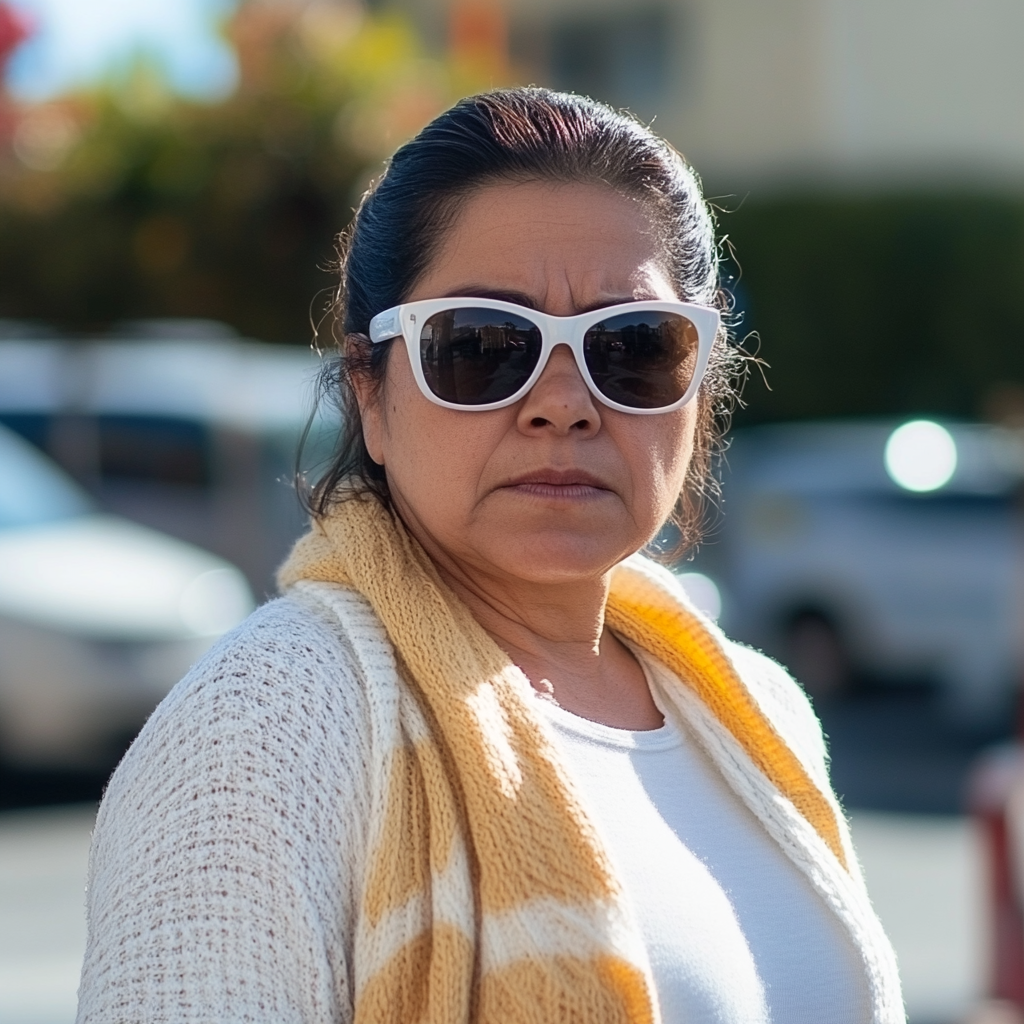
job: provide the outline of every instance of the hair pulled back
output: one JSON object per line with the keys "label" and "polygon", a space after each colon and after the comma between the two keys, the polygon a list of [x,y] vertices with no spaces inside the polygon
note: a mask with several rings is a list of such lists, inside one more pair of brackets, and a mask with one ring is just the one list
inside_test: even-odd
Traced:
{"label": "hair pulled back", "polygon": [[[321,374],[320,396],[331,398],[342,414],[340,433],[328,468],[304,498],[313,517],[325,515],[334,501],[358,495],[370,496],[392,507],[384,468],[373,461],[366,449],[352,382],[357,374],[377,388],[382,384],[392,343],[369,344],[369,322],[375,314],[402,302],[429,265],[459,213],[463,200],[477,189],[497,182],[537,182],[602,184],[645,205],[659,230],[668,271],[680,300],[725,308],[728,300],[720,289],[713,219],[695,174],[677,151],[634,118],[588,98],[532,87],[500,90],[465,98],[435,119],[394,154],[381,177],[365,193],[348,230],[339,235],[337,246],[340,281],[331,303],[339,355]],[[697,434],[687,480],[673,517],[684,550],[699,539],[706,498],[717,493],[711,465],[737,394],[742,355],[729,346],[725,329],[717,337],[700,395]]]}

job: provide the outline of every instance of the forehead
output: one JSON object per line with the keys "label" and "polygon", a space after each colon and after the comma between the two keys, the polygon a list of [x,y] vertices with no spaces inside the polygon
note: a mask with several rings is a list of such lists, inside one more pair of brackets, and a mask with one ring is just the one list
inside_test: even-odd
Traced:
{"label": "forehead", "polygon": [[660,232],[643,204],[599,184],[528,182],[490,184],[471,193],[463,202],[427,268],[408,298],[415,299],[457,294],[462,288],[519,294],[529,297],[539,307],[567,295],[580,309],[608,299],[673,298]]}

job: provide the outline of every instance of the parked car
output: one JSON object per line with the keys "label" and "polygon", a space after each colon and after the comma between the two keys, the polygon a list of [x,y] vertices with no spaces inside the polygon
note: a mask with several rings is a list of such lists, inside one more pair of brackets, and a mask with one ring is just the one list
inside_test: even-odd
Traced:
{"label": "parked car", "polygon": [[[292,485],[298,440],[308,417],[319,359],[307,348],[267,345],[242,339],[222,325],[204,321],[172,320],[126,324],[110,337],[74,340],[28,335],[23,324],[0,330],[0,421],[60,463],[104,508],[214,552],[241,568],[258,596],[273,593],[273,573],[306,522]],[[310,456],[315,462],[320,448],[315,430]]]}
{"label": "parked car", "polygon": [[99,512],[90,497],[37,449],[9,430],[0,426],[0,760],[25,767],[68,768],[107,767],[156,704],[216,638],[247,615],[255,602],[241,570],[204,550],[122,518]]}
{"label": "parked car", "polygon": [[1024,528],[1018,496],[1024,472],[1024,445],[1016,432],[979,424],[875,421],[774,425],[739,431],[730,450],[724,482],[725,511],[715,542],[699,565],[723,586],[723,624],[732,634],[781,658],[813,694],[836,692],[866,678],[896,686],[930,684],[938,687],[949,714],[964,723],[995,723],[1016,698],[1024,664]]}

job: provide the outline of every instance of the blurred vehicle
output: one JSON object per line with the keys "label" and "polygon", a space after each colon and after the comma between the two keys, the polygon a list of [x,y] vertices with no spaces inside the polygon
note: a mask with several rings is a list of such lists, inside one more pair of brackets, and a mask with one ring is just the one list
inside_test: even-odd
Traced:
{"label": "blurred vehicle", "polygon": [[836,693],[858,679],[870,678],[893,685],[934,684],[951,716],[966,724],[993,724],[1006,714],[1018,691],[1022,665],[1024,549],[1017,497],[1024,472],[1024,448],[1017,433],[981,424],[842,422],[766,426],[739,431],[728,454],[725,516],[704,565],[724,588],[723,626],[734,636],[766,650],[787,664],[813,695]]}
{"label": "blurred vehicle", "polygon": [[[30,441],[60,464],[106,509],[215,552],[243,569],[257,595],[273,593],[273,573],[306,523],[292,484],[297,444],[309,412],[312,382],[320,364],[311,350],[267,345],[241,339],[225,326],[207,321],[169,320],[125,324],[112,337],[79,341],[32,335],[24,324],[0,330],[0,422]],[[315,431],[311,447],[316,457],[318,435]]]}
{"label": "blurred vehicle", "polygon": [[214,639],[245,617],[253,607],[252,593],[242,573],[230,563],[198,548],[119,517],[99,513],[88,496],[36,448],[0,426],[0,760],[24,767],[76,768],[108,766],[159,701]]}

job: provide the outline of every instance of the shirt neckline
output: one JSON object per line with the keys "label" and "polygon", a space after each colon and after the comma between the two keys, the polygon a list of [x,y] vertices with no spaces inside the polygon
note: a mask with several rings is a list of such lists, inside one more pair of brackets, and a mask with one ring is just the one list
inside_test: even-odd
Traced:
{"label": "shirt neckline", "polygon": [[570,712],[535,692],[535,702],[541,706],[545,715],[560,729],[610,748],[643,751],[657,751],[671,749],[682,745],[683,739],[677,727],[666,717],[663,726],[652,730],[626,730],[591,721]]}

